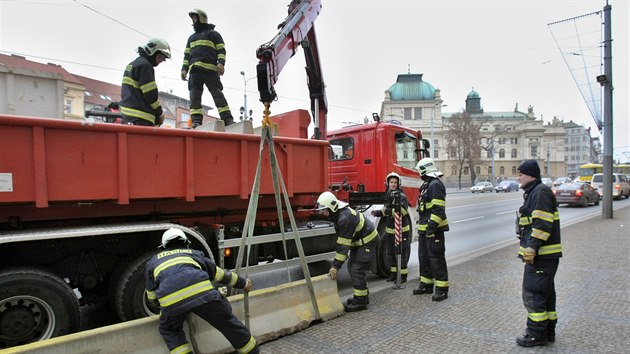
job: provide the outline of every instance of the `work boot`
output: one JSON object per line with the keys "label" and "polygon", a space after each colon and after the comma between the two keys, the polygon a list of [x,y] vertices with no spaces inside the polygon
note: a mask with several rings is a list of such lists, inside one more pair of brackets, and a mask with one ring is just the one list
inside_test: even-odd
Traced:
{"label": "work boot", "polygon": [[235,124],[234,120],[231,118],[224,120],[224,125],[225,127],[229,126],[233,124]]}
{"label": "work boot", "polygon": [[406,283],[407,281],[407,274],[401,274],[401,283]]}
{"label": "work boot", "polygon": [[391,282],[395,281],[397,277],[397,273],[395,272],[391,272],[389,276],[386,280],[386,282]]}
{"label": "work boot", "polygon": [[348,299],[347,303],[344,307],[345,311],[348,312],[355,312],[365,310],[367,310],[367,298],[362,296],[360,297],[355,297],[351,299]]}
{"label": "work boot", "polygon": [[431,294],[433,293],[433,285],[431,284],[420,283],[419,287],[418,288],[413,290],[413,293],[414,295]]}
{"label": "work boot", "polygon": [[193,122],[192,125],[192,129],[194,129],[201,125],[201,123],[197,122]]}
{"label": "work boot", "polygon": [[[355,298],[349,298],[347,301],[347,303],[352,303],[356,301]],[[365,300],[366,304],[369,304],[370,303],[369,299],[369,295],[367,296],[365,296]]]}
{"label": "work boot", "polygon": [[436,290],[432,297],[432,301],[438,301],[436,302],[442,301],[448,298],[448,294],[447,292],[439,291]]}
{"label": "work boot", "polygon": [[545,338],[540,338],[534,337],[528,334],[519,337],[517,337],[516,341],[518,345],[524,347],[543,346],[547,344],[547,339]]}
{"label": "work boot", "polygon": [[555,342],[555,337],[556,337],[555,333],[555,329],[549,329],[548,327],[547,334],[547,341],[550,342]]}

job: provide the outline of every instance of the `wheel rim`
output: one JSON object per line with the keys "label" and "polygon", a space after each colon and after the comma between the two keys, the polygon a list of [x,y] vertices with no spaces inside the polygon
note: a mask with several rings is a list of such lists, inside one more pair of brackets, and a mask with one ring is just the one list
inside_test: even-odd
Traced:
{"label": "wheel rim", "polygon": [[0,346],[13,346],[40,340],[51,338],[55,328],[56,319],[53,311],[50,305],[42,299],[36,297],[25,295],[21,295],[4,299],[0,301]]}

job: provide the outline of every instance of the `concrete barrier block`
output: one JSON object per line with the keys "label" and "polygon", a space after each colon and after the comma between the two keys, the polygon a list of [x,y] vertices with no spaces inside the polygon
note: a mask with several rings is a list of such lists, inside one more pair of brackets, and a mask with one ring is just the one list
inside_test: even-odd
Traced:
{"label": "concrete barrier block", "polygon": [[219,119],[220,120],[211,120],[207,123],[199,126],[195,128],[195,130],[202,131],[226,132],[226,129],[223,121]]}
{"label": "concrete barrier block", "polygon": [[[164,354],[169,353],[158,331],[158,317],[155,316],[55,338],[22,346],[7,349],[1,353],[61,354],[116,353]],[[265,342],[303,329],[309,326],[311,322],[317,319],[311,301],[306,280],[300,280],[275,287],[256,290],[249,293],[249,302],[251,331],[259,343]],[[234,351],[222,334],[197,316],[191,314],[184,329],[196,353],[224,353]],[[326,274],[312,278],[312,280],[321,319],[325,321],[343,314],[343,306],[339,297],[336,281],[330,280]],[[245,323],[244,294],[228,297],[235,315]]]}
{"label": "concrete barrier block", "polygon": [[225,131],[228,132],[233,133],[250,134],[254,134],[253,123],[252,121],[248,120],[247,121],[243,121],[237,122],[226,127],[225,126]]}

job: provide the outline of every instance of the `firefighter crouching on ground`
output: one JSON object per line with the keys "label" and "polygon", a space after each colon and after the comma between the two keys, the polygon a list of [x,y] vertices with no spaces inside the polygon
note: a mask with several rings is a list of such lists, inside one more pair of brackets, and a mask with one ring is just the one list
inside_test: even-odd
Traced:
{"label": "firefighter crouching on ground", "polygon": [[389,282],[395,281],[397,277],[397,262],[395,250],[395,209],[394,200],[398,197],[400,204],[402,221],[401,226],[402,239],[401,246],[401,283],[406,282],[408,273],[407,266],[410,254],[411,232],[410,219],[408,213],[409,202],[402,189],[400,176],[396,172],[392,172],[386,176],[386,185],[387,189],[385,205],[382,210],[372,210],[371,215],[378,217],[386,217],[385,221],[386,243],[388,255],[388,262],[390,266],[390,275],[386,281]]}
{"label": "firefighter crouching on ground", "polygon": [[516,339],[518,345],[525,347],[544,345],[549,341],[555,342],[555,329],[557,321],[556,304],[555,277],[559,264],[559,259],[562,255],[559,214],[554,193],[541,181],[540,168],[535,160],[525,160],[518,168],[517,172],[524,194],[524,202],[519,211],[519,234],[520,238],[519,257],[525,262],[522,289],[522,299],[528,314],[526,334]]}
{"label": "firefighter crouching on ground", "polygon": [[160,247],[166,249],[149,260],[146,264],[146,282],[147,298],[151,301],[158,301],[161,308],[159,324],[159,330],[171,353],[192,353],[193,350],[187,340],[182,326],[189,313],[194,313],[219,330],[239,353],[259,353],[256,341],[244,324],[233,315],[231,304],[213,286],[211,282],[219,282],[249,292],[253,286],[251,280],[239,276],[235,273],[220,268],[200,251],[187,248],[190,243],[183,231],[172,227],[164,233]]}
{"label": "firefighter crouching on ground", "polygon": [[123,123],[127,124],[147,126],[160,126],[164,120],[164,114],[158,96],[158,88],[155,79],[155,73],[154,68],[171,56],[169,44],[165,40],[158,38],[151,38],[144,46],[137,49],[139,56],[134,61],[127,65],[124,74],[121,87],[121,94],[120,111],[123,117]]}
{"label": "firefighter crouching on ground", "polygon": [[337,273],[347,259],[349,254],[348,267],[353,288],[353,298],[348,299],[347,304],[343,306],[347,312],[366,310],[369,302],[369,293],[367,283],[367,276],[375,251],[378,234],[370,220],[364,218],[363,214],[357,212],[349,207],[347,203],[340,201],[330,192],[324,192],[317,198],[318,210],[325,216],[330,217],[334,224],[337,240],[336,254],[331,268],[328,274],[331,279],[336,279]]}
{"label": "firefighter crouching on ground", "polygon": [[413,290],[413,295],[430,294],[435,291],[432,297],[432,301],[441,301],[447,299],[449,286],[447,265],[445,257],[445,240],[444,233],[449,230],[448,222],[445,211],[446,189],[440,178],[443,174],[438,170],[432,158],[424,158],[415,166],[424,182],[421,187],[418,202],[418,211],[419,215],[418,228],[419,235],[418,246],[418,253],[420,269],[420,283],[418,288]]}

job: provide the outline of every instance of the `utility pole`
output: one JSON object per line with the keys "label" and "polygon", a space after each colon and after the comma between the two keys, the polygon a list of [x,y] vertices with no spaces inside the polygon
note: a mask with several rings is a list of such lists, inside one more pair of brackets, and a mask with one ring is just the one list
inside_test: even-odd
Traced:
{"label": "utility pole", "polygon": [[603,87],[603,108],[604,116],[603,129],[604,145],[603,168],[603,182],[602,219],[613,219],[612,196],[612,176],[613,158],[612,154],[613,150],[613,125],[612,96],[613,90],[612,57],[611,13],[611,7],[607,1],[604,10],[604,75],[597,76],[597,80]]}

